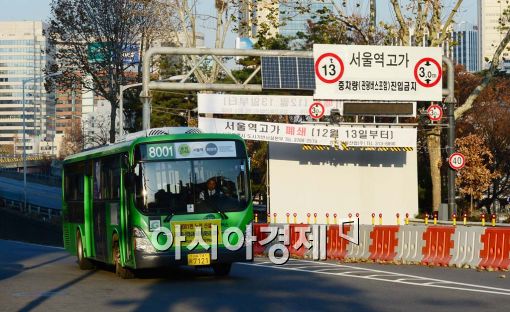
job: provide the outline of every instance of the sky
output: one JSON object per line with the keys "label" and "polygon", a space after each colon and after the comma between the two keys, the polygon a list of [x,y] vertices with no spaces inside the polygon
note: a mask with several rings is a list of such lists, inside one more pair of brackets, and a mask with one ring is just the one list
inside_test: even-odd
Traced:
{"label": "sky", "polygon": [[48,20],[50,13],[50,0],[0,0],[0,8],[2,8],[0,11],[0,20]]}
{"label": "sky", "polygon": [[[0,0],[0,20],[41,20],[45,21],[49,19],[50,13],[50,6],[51,0]],[[477,0],[464,0],[457,16],[456,21],[467,21],[476,25],[476,10]],[[385,21],[390,22],[394,20],[390,12],[390,0],[377,0],[378,18]],[[199,9],[208,12],[213,11],[214,0],[199,0],[200,4]],[[210,46],[214,44],[213,38],[214,34],[211,30],[203,30],[206,35],[206,45]],[[235,43],[235,36],[231,35],[228,39],[227,47],[233,47]],[[455,0],[444,0],[447,7],[452,8],[451,4]],[[365,0],[364,2],[368,3],[368,0]],[[405,0],[401,2],[407,2]]]}

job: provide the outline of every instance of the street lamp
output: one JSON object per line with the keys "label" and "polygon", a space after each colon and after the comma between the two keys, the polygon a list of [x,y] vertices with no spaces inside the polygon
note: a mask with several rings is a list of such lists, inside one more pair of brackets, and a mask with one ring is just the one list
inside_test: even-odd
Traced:
{"label": "street lamp", "polygon": [[23,151],[22,155],[23,163],[23,179],[24,201],[24,210],[27,206],[26,194],[27,184],[26,176],[27,178],[26,148],[26,126],[25,93],[25,87],[26,83],[32,81],[34,82],[43,78],[48,78],[61,75],[63,73],[57,72],[52,74],[36,77],[30,78],[22,80],[22,98],[23,120],[22,124],[23,128]]}

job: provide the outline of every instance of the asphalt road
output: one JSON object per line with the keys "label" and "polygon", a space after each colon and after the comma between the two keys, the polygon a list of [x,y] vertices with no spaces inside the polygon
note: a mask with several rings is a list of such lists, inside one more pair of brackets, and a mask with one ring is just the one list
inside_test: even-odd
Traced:
{"label": "asphalt road", "polygon": [[294,260],[283,266],[273,266],[263,257],[250,264],[236,264],[228,278],[216,278],[207,270],[181,269],[143,272],[137,279],[122,280],[107,268],[90,271],[79,271],[74,257],[70,256],[62,249],[9,241],[0,241],[0,311],[226,311],[425,311],[508,311],[510,304],[510,274],[506,272],[479,272],[470,269],[432,268],[421,266],[406,266],[367,264],[340,264],[332,262],[323,263]]}

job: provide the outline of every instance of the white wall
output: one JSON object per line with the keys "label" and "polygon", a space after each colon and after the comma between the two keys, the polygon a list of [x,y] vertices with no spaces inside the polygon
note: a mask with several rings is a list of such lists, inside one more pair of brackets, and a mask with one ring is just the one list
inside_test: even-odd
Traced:
{"label": "white wall", "polygon": [[326,223],[325,213],[330,213],[329,222],[333,223],[333,214],[337,212],[338,218],[347,218],[348,214],[360,212],[360,224],[371,224],[371,214],[376,212],[376,224],[379,213],[383,213],[383,224],[396,224],[396,212],[400,213],[402,223],[406,212],[412,217],[418,213],[417,151],[407,152],[347,151],[303,151],[301,145],[294,144],[270,143],[269,148],[270,208],[272,221],[273,213],[277,212],[277,222],[286,222],[286,213],[291,213],[290,222],[293,222],[293,212],[298,214],[297,223],[306,223],[306,213],[311,213],[311,222],[313,222],[313,214],[318,213],[317,223]]}

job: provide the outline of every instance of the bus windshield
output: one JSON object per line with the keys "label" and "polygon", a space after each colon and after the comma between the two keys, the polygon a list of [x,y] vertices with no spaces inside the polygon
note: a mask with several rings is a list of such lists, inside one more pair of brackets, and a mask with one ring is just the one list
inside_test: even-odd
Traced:
{"label": "bus windshield", "polygon": [[240,158],[226,158],[221,159],[193,159],[140,162],[135,166],[135,173],[137,177],[136,195],[138,208],[149,214],[158,214],[167,213],[176,214],[222,212],[228,212],[244,210],[247,206],[249,195],[248,177],[246,159]]}

